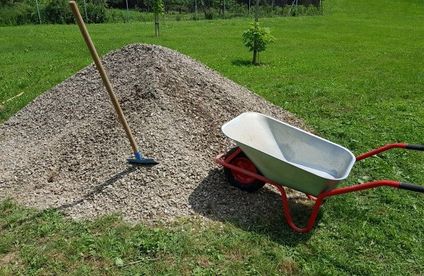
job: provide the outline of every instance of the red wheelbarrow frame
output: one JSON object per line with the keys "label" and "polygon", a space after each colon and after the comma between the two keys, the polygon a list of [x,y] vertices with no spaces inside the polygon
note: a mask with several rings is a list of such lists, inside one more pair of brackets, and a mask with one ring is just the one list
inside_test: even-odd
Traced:
{"label": "red wheelbarrow frame", "polygon": [[[298,227],[293,221],[288,202],[288,199],[285,190],[283,186],[261,175],[236,166],[229,163],[242,152],[240,148],[236,148],[238,149],[232,153],[219,155],[214,159],[217,163],[233,171],[246,175],[275,187],[279,192],[281,196],[283,214],[290,228],[297,232],[306,233],[312,230],[314,226],[320,207],[326,198],[337,195],[374,188],[382,186],[389,186],[395,188],[404,189],[424,193],[424,186],[407,183],[391,180],[378,180],[350,186],[338,188],[323,192],[316,197],[306,194],[308,198],[315,201],[311,214],[305,227]],[[388,144],[384,146],[362,154],[356,157],[356,161],[360,161],[367,158],[388,150],[395,148],[424,151],[424,145],[417,145],[401,143],[396,143],[392,144]]]}

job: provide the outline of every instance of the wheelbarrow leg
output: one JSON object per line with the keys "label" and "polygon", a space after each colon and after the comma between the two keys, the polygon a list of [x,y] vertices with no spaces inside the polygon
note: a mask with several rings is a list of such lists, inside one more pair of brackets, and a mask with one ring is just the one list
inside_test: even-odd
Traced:
{"label": "wheelbarrow leg", "polygon": [[310,231],[314,226],[320,207],[326,198],[337,195],[345,194],[347,193],[364,190],[371,189],[383,186],[414,191],[424,193],[424,186],[408,183],[403,183],[398,181],[388,180],[378,180],[375,181],[334,189],[330,191],[324,192],[319,195],[314,199],[315,203],[313,209],[309,218],[306,226],[302,228],[297,226],[293,221],[288,202],[288,199],[284,188],[276,183],[267,183],[272,185],[277,188],[281,195],[283,213],[288,224],[293,230],[297,232],[306,233]]}
{"label": "wheelbarrow leg", "polygon": [[304,233],[310,232],[314,226],[317,217],[321,206],[325,197],[321,196],[314,198],[315,202],[313,209],[309,218],[306,226],[302,228],[303,227],[298,227],[293,221],[288,202],[288,199],[284,188],[281,186],[277,184],[273,183],[267,183],[272,185],[277,188],[280,193],[281,197],[282,205],[282,209],[283,213],[288,225],[290,226],[290,228],[297,232]]}

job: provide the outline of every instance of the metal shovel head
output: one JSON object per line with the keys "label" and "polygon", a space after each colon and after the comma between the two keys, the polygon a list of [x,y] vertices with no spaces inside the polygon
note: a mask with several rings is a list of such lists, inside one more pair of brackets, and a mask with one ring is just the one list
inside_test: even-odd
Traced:
{"label": "metal shovel head", "polygon": [[131,158],[127,159],[128,163],[135,165],[146,166],[152,166],[158,164],[154,159],[148,158],[144,158],[141,153],[137,151],[138,152],[134,152],[134,158]]}
{"label": "metal shovel head", "polygon": [[134,158],[129,158],[131,159],[127,159],[128,163],[136,165],[146,165],[144,166],[150,165],[152,166],[157,164],[159,163],[154,160],[155,159],[147,158],[138,159]]}

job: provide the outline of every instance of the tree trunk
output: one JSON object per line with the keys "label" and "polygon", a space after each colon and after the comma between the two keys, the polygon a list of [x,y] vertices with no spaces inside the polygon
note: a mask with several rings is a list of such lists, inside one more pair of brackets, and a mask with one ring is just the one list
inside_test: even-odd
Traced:
{"label": "tree trunk", "polygon": [[129,9],[128,0],[126,0],[126,22],[129,22]]}
{"label": "tree trunk", "polygon": [[261,0],[256,0],[255,13],[255,22],[258,22],[259,18],[259,1]]}
{"label": "tree trunk", "polygon": [[258,54],[257,50],[254,50],[253,53],[253,57],[252,64],[254,65],[258,65]]}
{"label": "tree trunk", "polygon": [[[258,53],[256,49],[256,42],[254,42],[254,46],[253,57],[252,63],[255,65],[258,65]],[[259,20],[259,1],[261,0],[256,0],[255,13],[255,22],[258,22]]]}
{"label": "tree trunk", "polygon": [[157,37],[159,37],[159,15],[157,14],[154,15],[154,19],[155,35]]}

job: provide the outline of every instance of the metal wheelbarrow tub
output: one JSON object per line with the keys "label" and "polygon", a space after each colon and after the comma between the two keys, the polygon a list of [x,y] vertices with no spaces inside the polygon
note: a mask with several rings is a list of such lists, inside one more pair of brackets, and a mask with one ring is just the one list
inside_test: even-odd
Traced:
{"label": "metal wheelbarrow tub", "polygon": [[264,176],[277,183],[311,195],[316,196],[325,191],[331,190],[341,181],[347,178],[355,162],[355,156],[347,149],[332,142],[265,115],[253,112],[246,112],[226,123],[222,127],[223,133],[238,145]]}

